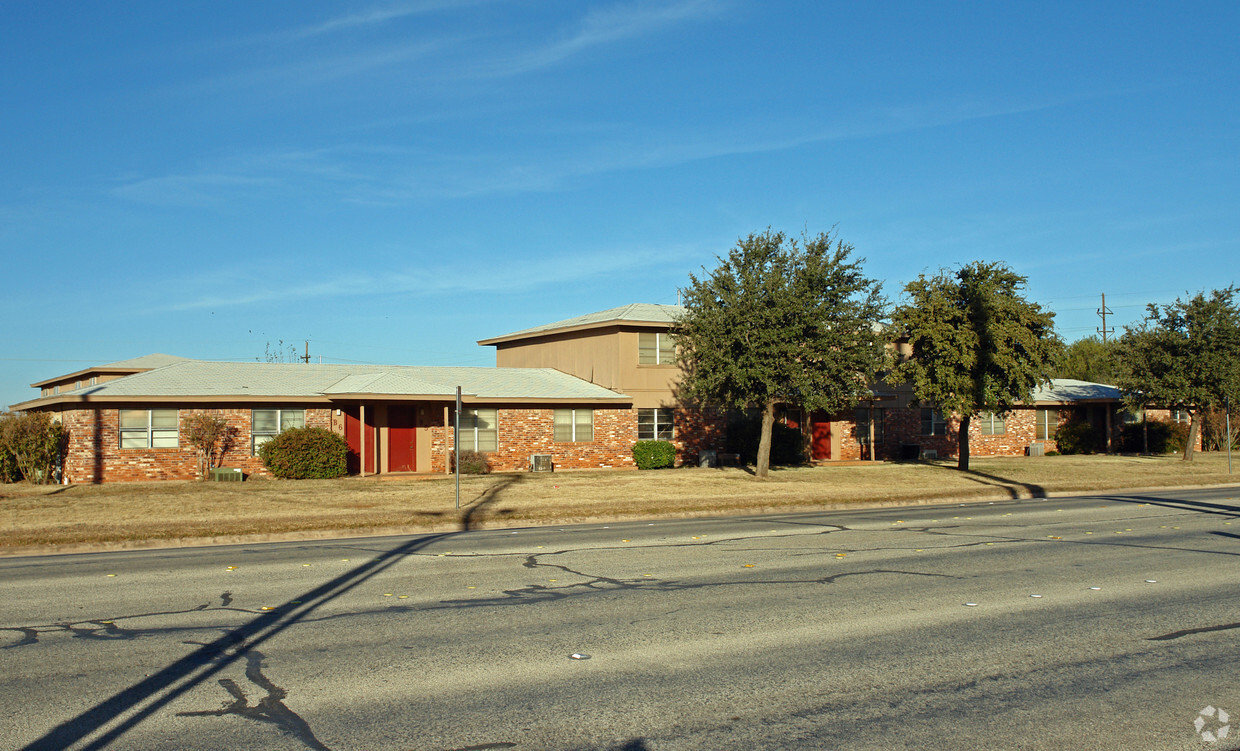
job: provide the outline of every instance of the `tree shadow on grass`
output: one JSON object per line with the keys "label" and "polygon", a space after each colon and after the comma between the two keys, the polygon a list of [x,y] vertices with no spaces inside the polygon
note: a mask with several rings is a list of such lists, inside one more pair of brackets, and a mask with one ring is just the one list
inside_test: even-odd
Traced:
{"label": "tree shadow on grass", "polygon": [[1013,500],[1023,498],[1046,498],[1046,489],[1039,484],[1021,482],[977,470],[961,470],[943,465],[936,465],[937,468],[949,471],[968,480],[984,485],[1004,490]]}
{"label": "tree shadow on grass", "polygon": [[[506,490],[525,480],[526,474],[507,474],[495,484],[487,488],[472,501],[467,503],[461,516],[461,531],[465,532],[479,527],[487,519],[491,509],[500,498]],[[499,509],[494,515],[501,517],[513,514],[512,509]]]}

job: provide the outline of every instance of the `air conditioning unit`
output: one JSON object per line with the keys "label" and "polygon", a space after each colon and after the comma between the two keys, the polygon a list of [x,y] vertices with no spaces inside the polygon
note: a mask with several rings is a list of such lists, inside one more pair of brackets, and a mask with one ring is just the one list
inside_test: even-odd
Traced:
{"label": "air conditioning unit", "polygon": [[239,468],[212,468],[208,474],[209,481],[224,481],[241,482],[244,478],[243,470]]}
{"label": "air conditioning unit", "polygon": [[532,454],[530,457],[530,472],[552,472],[553,468],[552,455],[548,454]]}
{"label": "air conditioning unit", "polygon": [[937,449],[922,449],[921,452],[921,460],[937,460]]}
{"label": "air conditioning unit", "polygon": [[1045,456],[1045,444],[1040,442],[1031,443],[1027,448],[1027,456],[1032,457],[1038,457]]}

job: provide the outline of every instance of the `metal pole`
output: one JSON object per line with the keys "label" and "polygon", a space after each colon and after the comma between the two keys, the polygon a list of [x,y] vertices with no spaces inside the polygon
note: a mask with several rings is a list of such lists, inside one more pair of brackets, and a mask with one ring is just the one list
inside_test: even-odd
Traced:
{"label": "metal pole", "polygon": [[1226,438],[1228,457],[1228,475],[1232,474],[1231,446],[1232,442],[1232,436],[1230,426],[1230,412],[1229,395],[1225,399],[1225,416]]}
{"label": "metal pole", "polygon": [[460,505],[460,469],[459,465],[460,451],[460,417],[462,409],[461,387],[459,385],[456,389],[455,420],[454,421],[454,440],[455,462],[456,508],[459,509]]}

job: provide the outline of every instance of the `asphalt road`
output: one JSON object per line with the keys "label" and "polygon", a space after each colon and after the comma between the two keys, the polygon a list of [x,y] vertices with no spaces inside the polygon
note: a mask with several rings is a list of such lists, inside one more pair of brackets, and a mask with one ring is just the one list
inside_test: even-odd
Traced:
{"label": "asphalt road", "polygon": [[273,544],[0,560],[0,749],[518,749],[1208,749],[1240,749],[1240,488],[743,518],[581,526],[326,542]]}

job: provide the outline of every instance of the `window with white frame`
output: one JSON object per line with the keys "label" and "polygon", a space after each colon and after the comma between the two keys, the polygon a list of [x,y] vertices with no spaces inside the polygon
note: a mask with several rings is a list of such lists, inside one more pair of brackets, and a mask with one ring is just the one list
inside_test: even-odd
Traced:
{"label": "window with white frame", "polygon": [[926,436],[946,435],[946,422],[940,411],[930,408],[923,408],[920,410],[921,424],[921,435]]}
{"label": "window with white frame", "polygon": [[885,408],[881,407],[857,407],[854,413],[854,417],[857,442],[861,445],[868,445],[870,438],[870,419],[873,415],[873,427],[875,444],[880,445],[885,442],[884,431],[885,417]]}
{"label": "window with white frame", "polygon": [[252,454],[257,455],[260,447],[284,430],[292,428],[301,428],[305,426],[305,409],[254,409],[252,413]]}
{"label": "window with white frame", "polygon": [[593,409],[555,409],[553,423],[553,440],[557,442],[588,442],[593,441]]}
{"label": "window with white frame", "polygon": [[1057,431],[1059,423],[1059,410],[1056,408],[1040,408],[1036,410],[1035,440],[1053,440]]}
{"label": "window with white frame", "polygon": [[1191,413],[1186,409],[1174,409],[1170,411],[1170,417],[1173,422],[1178,423],[1187,424],[1191,422]]}
{"label": "window with white frame", "polygon": [[120,448],[125,449],[152,448],[177,448],[179,444],[179,422],[177,409],[120,409],[119,414],[119,436]]}
{"label": "window with white frame", "polygon": [[980,428],[981,435],[1002,435],[1006,434],[1006,421],[1005,417],[999,414],[991,412],[981,412],[977,418]]}
{"label": "window with white frame", "polygon": [[673,410],[669,408],[638,408],[638,440],[662,440],[669,441],[673,439],[674,430],[673,426],[674,416]]}
{"label": "window with white frame", "polygon": [[675,343],[672,336],[665,332],[639,332],[638,336],[639,342],[639,364],[646,365],[669,365],[675,363]]}
{"label": "window with white frame", "polygon": [[481,452],[493,452],[498,450],[498,427],[497,409],[491,408],[463,408],[460,417],[460,447],[461,451],[470,450]]}

